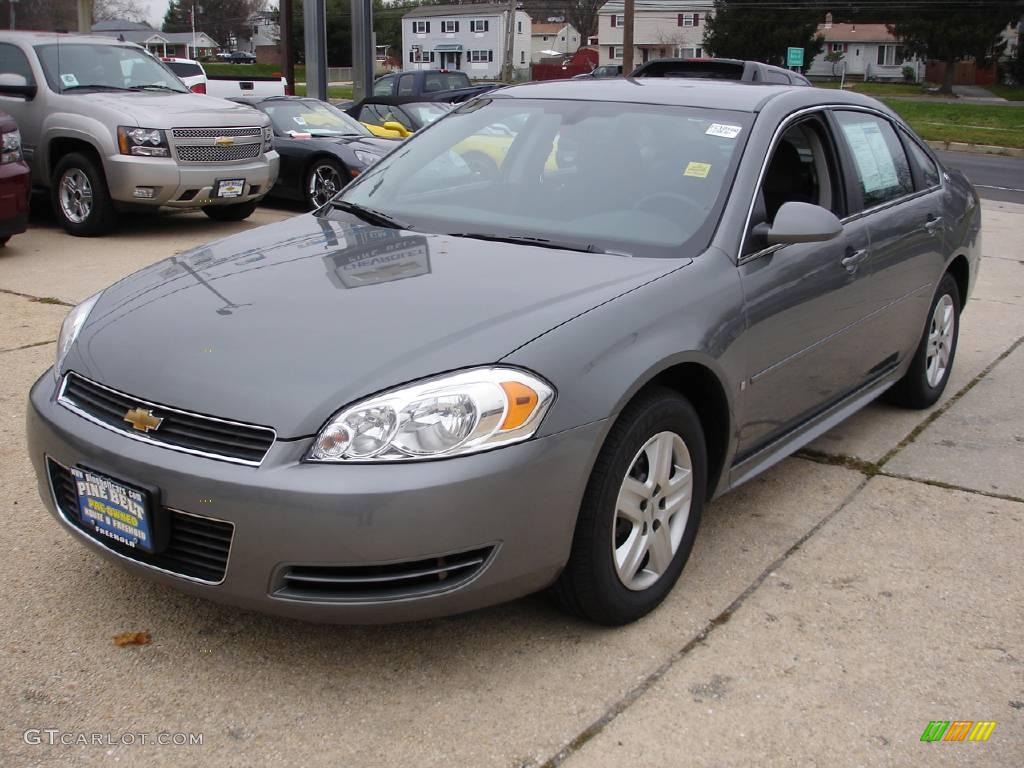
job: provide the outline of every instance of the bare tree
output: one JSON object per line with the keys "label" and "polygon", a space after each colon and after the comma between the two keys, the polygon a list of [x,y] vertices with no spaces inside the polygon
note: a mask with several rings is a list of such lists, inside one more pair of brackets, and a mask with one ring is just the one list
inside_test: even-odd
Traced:
{"label": "bare tree", "polygon": [[93,7],[93,20],[123,20],[137,22],[146,22],[146,11],[140,0],[94,0]]}

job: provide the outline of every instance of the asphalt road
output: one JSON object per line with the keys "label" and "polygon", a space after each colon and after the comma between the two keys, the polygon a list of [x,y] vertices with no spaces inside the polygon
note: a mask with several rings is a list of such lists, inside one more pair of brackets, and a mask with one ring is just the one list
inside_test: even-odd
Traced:
{"label": "asphalt road", "polygon": [[1005,202],[1024,203],[1024,158],[1015,158],[1002,156],[935,150],[941,161],[949,167],[958,169],[964,172],[977,189],[982,198]]}

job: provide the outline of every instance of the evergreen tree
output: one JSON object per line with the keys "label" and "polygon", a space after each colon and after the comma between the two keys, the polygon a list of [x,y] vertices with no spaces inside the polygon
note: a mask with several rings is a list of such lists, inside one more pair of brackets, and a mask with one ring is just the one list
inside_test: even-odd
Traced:
{"label": "evergreen tree", "polygon": [[821,0],[792,0],[783,6],[776,0],[744,0],[734,3],[729,0],[715,0],[714,13],[707,18],[703,46],[716,57],[752,60],[785,66],[787,47],[803,47],[805,66],[823,49],[823,39],[816,30],[824,19]]}

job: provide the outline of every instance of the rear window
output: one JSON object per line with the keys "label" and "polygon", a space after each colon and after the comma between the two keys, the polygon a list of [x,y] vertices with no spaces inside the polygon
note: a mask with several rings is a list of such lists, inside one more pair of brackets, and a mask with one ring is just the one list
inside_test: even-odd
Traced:
{"label": "rear window", "polygon": [[424,92],[437,92],[462,88],[469,87],[470,83],[468,76],[464,73],[430,73],[425,77]]}
{"label": "rear window", "polygon": [[182,62],[165,62],[169,69],[180,77],[189,77],[202,76],[204,73],[202,69],[198,64]]}
{"label": "rear window", "polygon": [[727,62],[673,61],[663,61],[649,62],[634,73],[633,77],[675,77],[741,80],[743,75],[743,66]]}

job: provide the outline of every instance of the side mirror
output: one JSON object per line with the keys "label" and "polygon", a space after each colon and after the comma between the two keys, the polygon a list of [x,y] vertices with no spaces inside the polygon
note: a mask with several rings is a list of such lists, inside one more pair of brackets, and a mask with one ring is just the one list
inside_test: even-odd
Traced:
{"label": "side mirror", "polygon": [[832,212],[820,206],[795,201],[784,203],[779,209],[771,226],[763,233],[769,245],[825,242],[838,236],[843,230],[842,224]]}
{"label": "side mirror", "polygon": [[36,95],[38,90],[36,84],[30,84],[24,76],[11,73],[0,74],[0,95],[24,96],[26,100],[32,100]]}
{"label": "side mirror", "polygon": [[398,132],[401,137],[408,137],[412,133],[405,126],[398,122],[394,121],[385,121],[382,127],[388,130]]}

